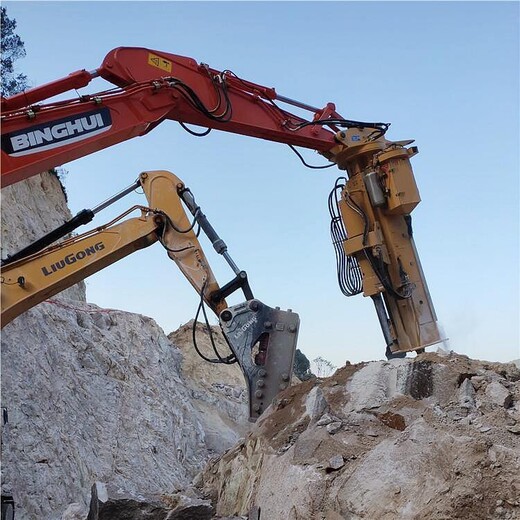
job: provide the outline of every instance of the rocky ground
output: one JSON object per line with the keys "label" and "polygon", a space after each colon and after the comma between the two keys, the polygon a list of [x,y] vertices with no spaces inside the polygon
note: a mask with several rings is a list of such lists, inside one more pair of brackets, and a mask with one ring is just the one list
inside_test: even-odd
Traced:
{"label": "rocky ground", "polygon": [[511,519],[520,517],[520,372],[514,364],[487,363],[456,355],[423,354],[416,358],[345,366],[328,379],[309,381],[291,388],[279,395],[277,402],[258,422],[249,436],[216,461],[212,462],[198,478],[199,488],[216,503],[218,514],[244,514],[254,506],[261,509],[260,518],[309,519]]}
{"label": "rocky ground", "polygon": [[[101,488],[102,499],[95,488],[89,519],[104,520],[120,518],[195,519],[288,519],[292,520],[423,519],[520,519],[520,372],[514,364],[485,363],[451,353],[442,355],[427,353],[413,359],[382,361],[345,366],[327,379],[317,379],[298,384],[283,392],[247,435],[222,455],[212,459],[194,481],[194,486],[175,494],[166,493],[154,498],[128,499]],[[85,520],[70,516],[63,519]]]}

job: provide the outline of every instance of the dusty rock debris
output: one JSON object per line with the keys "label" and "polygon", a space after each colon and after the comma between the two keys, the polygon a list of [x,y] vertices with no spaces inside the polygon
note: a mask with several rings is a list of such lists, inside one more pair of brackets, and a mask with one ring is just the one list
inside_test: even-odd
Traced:
{"label": "dusty rock debris", "polygon": [[[412,359],[381,361],[344,367],[328,379],[300,384],[280,394],[277,402],[258,422],[244,441],[210,464],[198,479],[200,490],[217,504],[217,514],[244,514],[252,504],[260,504],[264,518],[424,519],[507,519],[520,518],[520,436],[515,428],[520,422],[520,372],[514,364],[488,363],[453,354],[444,356],[428,353]],[[326,402],[321,417],[310,417],[307,399],[315,400],[318,392]],[[327,427],[337,422],[343,426],[331,432]],[[470,393],[471,401],[463,398]]]}

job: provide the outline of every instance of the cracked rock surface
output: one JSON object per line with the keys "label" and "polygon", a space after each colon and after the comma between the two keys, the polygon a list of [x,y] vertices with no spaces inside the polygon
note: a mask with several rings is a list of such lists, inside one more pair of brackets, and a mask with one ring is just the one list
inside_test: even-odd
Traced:
{"label": "cracked rock surface", "polygon": [[[202,491],[215,502],[217,514],[245,514],[254,505],[261,508],[261,518],[316,519],[475,519],[520,518],[520,436],[514,427],[520,423],[520,372],[514,364],[487,363],[452,354],[447,356],[427,353],[414,358],[345,366],[328,379],[304,382],[281,393],[277,401],[257,423],[246,439],[208,466],[197,482]],[[317,395],[322,396],[326,405],[320,418],[315,412]]]}

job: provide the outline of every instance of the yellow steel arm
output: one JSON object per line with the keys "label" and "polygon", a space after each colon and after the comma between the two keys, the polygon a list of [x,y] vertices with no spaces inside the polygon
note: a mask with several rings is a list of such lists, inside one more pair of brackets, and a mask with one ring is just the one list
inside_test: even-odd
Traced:
{"label": "yellow steel arm", "polygon": [[[283,311],[278,307],[272,308],[253,298],[245,273],[239,270],[229,256],[225,244],[218,236],[196,204],[192,194],[176,176],[166,171],[151,171],[140,174],[139,181],[148,200],[149,207],[135,206],[108,224],[23,258],[6,263],[2,270],[1,318],[3,326],[25,311],[55,294],[137,250],[159,241],[195,289],[219,317],[223,333],[233,354],[224,359],[206,359],[213,362],[238,362],[244,374],[248,386],[250,420],[256,420],[281,389],[285,389],[290,383],[299,326],[299,316],[291,311]],[[238,277],[220,289],[182,204],[181,199],[197,218],[197,222],[208,235],[216,250],[224,256]],[[224,297],[238,288],[242,288],[247,301],[228,308]],[[141,210],[141,216],[120,221],[135,209]]]}
{"label": "yellow steel arm", "polygon": [[168,255],[176,264],[194,288],[199,294],[203,291],[205,301],[217,315],[228,306],[223,298],[215,301],[210,297],[220,288],[202,248],[189,220],[179,197],[185,185],[179,178],[170,172],[158,170],[141,173],[139,179],[150,208],[159,211],[167,217],[167,224],[161,232],[161,243],[167,249]]}
{"label": "yellow steel arm", "polygon": [[[167,249],[170,257],[177,265],[199,294],[204,290],[204,299],[217,314],[228,306],[223,299],[213,303],[209,295],[219,288],[203,251],[187,217],[178,194],[179,186],[184,186],[179,178],[167,171],[153,171],[140,174],[140,181],[150,207],[136,206],[106,225],[70,239],[25,258],[9,264],[2,269],[1,315],[2,327],[30,308],[83,279],[134,252],[151,245],[159,240]],[[135,209],[141,210],[141,216],[116,223]]]}

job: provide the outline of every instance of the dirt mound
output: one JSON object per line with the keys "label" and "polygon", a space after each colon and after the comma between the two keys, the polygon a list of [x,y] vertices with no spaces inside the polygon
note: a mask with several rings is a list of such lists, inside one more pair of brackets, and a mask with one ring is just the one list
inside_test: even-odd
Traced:
{"label": "dirt mound", "polygon": [[416,358],[344,366],[330,378],[305,382],[284,391],[244,441],[210,465],[197,482],[205,494],[213,499],[219,515],[246,514],[253,507],[260,507],[262,519],[286,518],[291,519],[451,519],[455,518],[472,519],[520,518],[520,372],[514,364],[487,363],[452,354],[445,356],[427,353]]}

